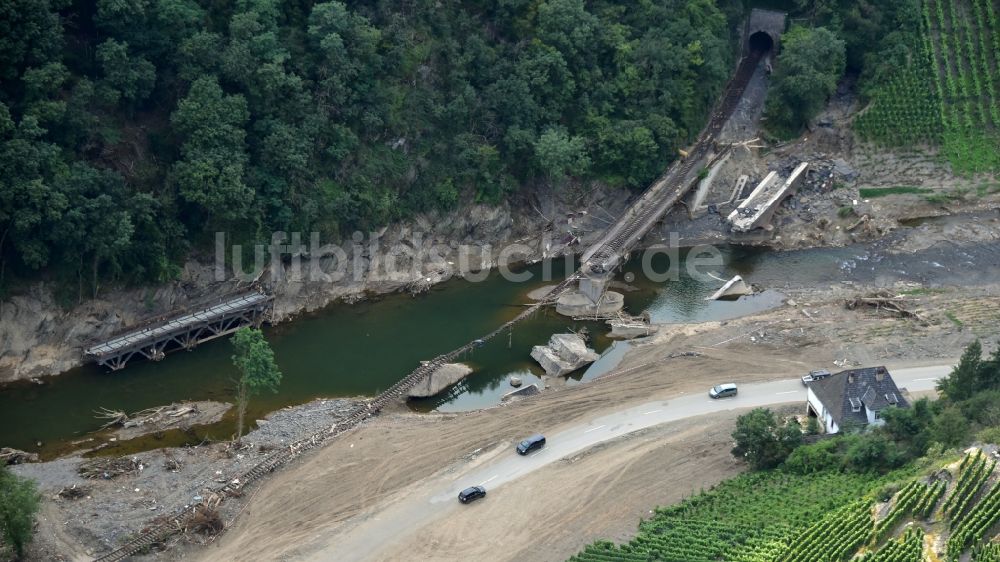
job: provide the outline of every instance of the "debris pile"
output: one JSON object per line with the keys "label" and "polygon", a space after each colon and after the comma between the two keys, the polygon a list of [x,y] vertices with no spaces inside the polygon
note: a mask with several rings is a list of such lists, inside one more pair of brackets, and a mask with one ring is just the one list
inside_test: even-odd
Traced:
{"label": "debris pile", "polygon": [[39,462],[39,456],[36,454],[23,451],[16,449],[4,447],[0,447],[0,467],[8,465],[14,465],[29,462]]}
{"label": "debris pile", "polygon": [[546,346],[534,346],[530,355],[539,363],[549,376],[559,376],[568,374],[598,359],[599,355],[592,349],[588,348],[584,339],[578,334],[572,333],[568,334],[553,334]]}
{"label": "debris pile", "polygon": [[89,496],[90,494],[90,488],[85,486],[79,486],[76,484],[70,485],[72,486],[62,488],[56,495],[60,498],[70,500],[74,500]]}
{"label": "debris pile", "polygon": [[110,480],[122,475],[138,472],[143,470],[144,466],[137,457],[129,458],[125,457],[117,458],[103,458],[83,463],[78,469],[78,473],[85,478]]}
{"label": "debris pile", "polygon": [[910,310],[904,306],[907,301],[906,297],[896,296],[886,291],[880,291],[866,296],[860,296],[845,300],[845,307],[849,310],[855,310],[861,308],[868,308],[873,309],[878,313],[887,313],[894,316],[902,318],[912,318],[924,324],[925,320],[917,313]]}

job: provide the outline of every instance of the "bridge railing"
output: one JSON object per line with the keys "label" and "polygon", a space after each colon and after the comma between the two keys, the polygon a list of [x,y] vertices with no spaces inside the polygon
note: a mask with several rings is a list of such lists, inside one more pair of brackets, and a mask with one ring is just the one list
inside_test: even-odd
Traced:
{"label": "bridge railing", "polygon": [[142,330],[150,327],[164,324],[174,319],[200,311],[254,293],[263,293],[263,289],[257,283],[248,287],[232,290],[221,295],[206,297],[189,303],[182,307],[157,315],[145,317],[138,322],[124,326],[104,336],[90,340],[82,347],[86,350],[126,334]]}

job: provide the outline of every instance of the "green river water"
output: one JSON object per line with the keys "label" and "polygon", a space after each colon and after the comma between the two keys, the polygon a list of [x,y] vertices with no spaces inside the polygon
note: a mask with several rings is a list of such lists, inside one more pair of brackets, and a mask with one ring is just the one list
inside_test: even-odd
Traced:
{"label": "green river water", "polygon": [[[265,330],[284,376],[279,393],[254,397],[247,418],[255,420],[276,409],[322,397],[349,397],[375,394],[404,376],[419,363],[483,335],[521,311],[531,290],[557,282],[565,272],[564,262],[554,264],[556,281],[542,281],[540,263],[524,269],[534,275],[530,282],[512,283],[494,273],[478,284],[458,278],[438,285],[418,297],[396,294],[352,305],[338,304]],[[20,383],[0,388],[0,445],[38,452],[49,458],[81,445],[72,442],[93,438],[104,440],[93,412],[100,407],[131,412],[183,400],[231,401],[235,372],[230,360],[231,345],[219,339],[202,345],[192,352],[176,352],[160,363],[136,362],[114,374],[92,364],[45,380],[44,384]],[[593,336],[591,344],[599,353],[611,347],[604,324],[572,321],[549,309],[514,327],[512,337],[497,337],[465,360],[476,372],[441,396],[410,404],[415,410],[461,411],[495,404],[510,388],[507,377],[515,373],[529,384],[538,380],[541,370],[528,355],[532,346],[545,343],[552,333],[586,327]],[[634,290],[625,293],[627,309],[635,313],[648,309],[656,322],[687,322],[731,318],[780,304],[781,295],[773,291],[732,302],[707,302],[703,298],[720,285],[718,281],[693,279],[682,269],[679,280],[654,283],[640,274],[639,259],[627,264],[624,273],[635,273]],[[104,452],[122,454],[155,447],[229,438],[235,430],[231,415],[218,424],[115,444]],[[760,259],[760,252],[721,249],[727,265],[706,268],[723,277],[746,272]],[[574,379],[589,378],[614,367],[625,346],[618,346],[613,352]],[[662,272],[669,260],[662,255],[653,262]]]}

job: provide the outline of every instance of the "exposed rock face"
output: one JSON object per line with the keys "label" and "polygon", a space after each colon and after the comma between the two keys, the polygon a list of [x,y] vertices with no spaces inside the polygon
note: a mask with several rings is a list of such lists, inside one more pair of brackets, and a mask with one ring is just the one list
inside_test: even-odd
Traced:
{"label": "exposed rock face", "polygon": [[459,363],[452,363],[443,365],[426,378],[418,385],[411,389],[408,395],[411,398],[425,398],[433,396],[439,393],[448,387],[458,382],[473,372],[472,368],[466,365]]}
{"label": "exposed rock face", "polygon": [[[283,260],[266,258],[263,264],[244,263],[241,268],[256,277],[260,267],[267,267],[259,279],[275,295],[274,322],[285,322],[299,313],[317,310],[337,300],[351,302],[363,299],[366,294],[425,290],[433,284],[466,274],[478,280],[494,267],[506,245],[515,241],[525,250],[510,259],[531,262],[576,251],[574,241],[585,247],[603,235],[606,224],[592,217],[598,213],[578,214],[581,203],[546,191],[537,194],[537,210],[552,220],[550,233],[545,231],[549,220],[533,210],[525,211],[507,204],[496,206],[468,204],[446,213],[436,211],[366,234],[358,243],[350,238],[333,243],[324,237],[314,245],[307,232],[291,242],[302,244],[301,252],[286,252]],[[61,373],[82,363],[82,349],[90,342],[149,317],[168,313],[200,299],[221,296],[238,286],[230,266],[223,267],[221,281],[211,255],[185,264],[177,280],[157,286],[127,289],[103,287],[98,297],[68,309],[56,302],[50,286],[42,281],[0,303],[0,383]],[[628,192],[596,189],[582,205],[598,205],[615,215],[622,211],[629,199]],[[221,245],[227,249],[227,264],[232,255],[228,240]],[[289,244],[289,239],[277,239],[276,244]]]}
{"label": "exposed rock face", "polygon": [[561,376],[574,371],[598,359],[599,355],[593,350],[587,347],[583,339],[575,334],[554,334],[550,339],[547,346],[534,346],[532,350],[531,355],[550,376]]}

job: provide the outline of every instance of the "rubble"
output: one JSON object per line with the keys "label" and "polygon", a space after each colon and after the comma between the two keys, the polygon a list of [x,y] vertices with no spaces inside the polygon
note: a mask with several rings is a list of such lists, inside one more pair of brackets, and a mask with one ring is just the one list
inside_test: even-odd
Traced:
{"label": "rubble", "polygon": [[608,335],[613,338],[632,339],[632,338],[649,336],[658,330],[651,325],[648,313],[638,316],[631,316],[623,313],[619,313],[618,317],[608,320],[607,324],[611,327],[611,331]]}
{"label": "rubble", "polygon": [[458,363],[449,363],[441,366],[409,391],[408,398],[425,398],[433,396],[441,392],[448,387],[460,381],[473,372],[472,368],[464,364]]}
{"label": "rubble", "polygon": [[549,376],[560,376],[573,372],[598,359],[599,355],[592,349],[588,348],[583,338],[576,334],[554,334],[546,346],[534,346],[531,352],[531,357],[539,363]]}
{"label": "rubble", "polygon": [[7,465],[12,465],[30,462],[32,463],[39,462],[39,455],[35,453],[31,453],[12,448],[4,447],[0,447],[0,467]]}
{"label": "rubble", "polygon": [[710,296],[705,298],[706,301],[719,300],[738,297],[750,294],[753,292],[752,288],[746,283],[740,275],[736,275]]}

